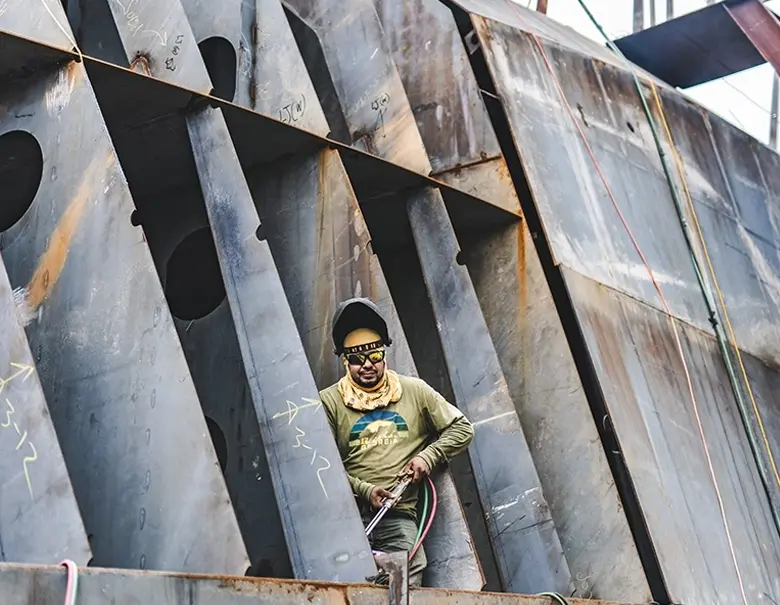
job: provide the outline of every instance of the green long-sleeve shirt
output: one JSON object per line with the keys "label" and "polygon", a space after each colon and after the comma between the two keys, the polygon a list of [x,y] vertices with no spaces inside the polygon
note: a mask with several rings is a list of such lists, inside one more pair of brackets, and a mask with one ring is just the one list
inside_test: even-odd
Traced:
{"label": "green long-sleeve shirt", "polygon": [[[347,407],[343,402],[336,384],[323,390],[320,395],[353,491],[359,498],[367,500],[374,486],[392,489],[398,474],[413,457],[420,456],[432,470],[441,463],[446,462],[467,448],[474,435],[473,427],[461,412],[421,379],[399,375],[402,387],[402,396],[399,401],[369,412],[359,412]],[[417,486],[411,486],[395,508],[414,517],[417,499]]]}

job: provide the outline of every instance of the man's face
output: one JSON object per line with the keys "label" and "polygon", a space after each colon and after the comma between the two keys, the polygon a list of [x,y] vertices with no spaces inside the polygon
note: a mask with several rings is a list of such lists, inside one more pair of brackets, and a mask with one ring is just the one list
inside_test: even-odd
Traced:
{"label": "man's face", "polygon": [[382,378],[385,370],[384,348],[376,351],[360,354],[347,355],[348,366],[350,374],[354,382],[363,387],[368,388],[376,386]]}

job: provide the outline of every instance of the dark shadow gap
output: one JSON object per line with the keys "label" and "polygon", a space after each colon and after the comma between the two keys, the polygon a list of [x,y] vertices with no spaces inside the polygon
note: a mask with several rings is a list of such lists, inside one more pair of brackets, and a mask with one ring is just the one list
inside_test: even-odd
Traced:
{"label": "dark shadow gap", "polygon": [[198,46],[213,86],[211,95],[229,102],[234,100],[236,90],[237,74],[237,57],[236,52],[232,45],[227,39],[220,37],[211,37],[200,42]]}
{"label": "dark shadow gap", "polygon": [[32,204],[40,186],[43,173],[43,153],[40,145],[34,136],[26,131],[14,130],[0,136],[0,196],[3,200],[0,204],[0,232],[4,232],[20,221]]}

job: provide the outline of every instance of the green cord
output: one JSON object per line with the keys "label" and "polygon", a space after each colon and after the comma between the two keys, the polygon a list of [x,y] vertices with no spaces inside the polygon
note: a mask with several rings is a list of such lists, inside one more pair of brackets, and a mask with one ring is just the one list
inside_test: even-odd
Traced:
{"label": "green cord", "polygon": [[414,544],[414,548],[418,545],[427,522],[429,499],[428,494],[429,488],[427,482],[423,486],[423,503],[421,519],[418,529]]}
{"label": "green cord", "polygon": [[780,517],[773,502],[766,464],[761,455],[761,451],[754,431],[750,423],[749,411],[743,397],[732,363],[731,357],[714,302],[711,297],[710,289],[697,258],[687,219],[669,168],[656,125],[640,82],[632,65],[609,37],[583,0],[578,0],[578,2],[606,42],[607,46],[628,65],[636,89],[638,93],[654,139],[671,193],[677,214],[681,224],[696,276],[706,304],[710,323],[713,327],[726,368],[731,388],[737,402],[741,417],[769,502],[770,508],[776,527],[780,532]]}

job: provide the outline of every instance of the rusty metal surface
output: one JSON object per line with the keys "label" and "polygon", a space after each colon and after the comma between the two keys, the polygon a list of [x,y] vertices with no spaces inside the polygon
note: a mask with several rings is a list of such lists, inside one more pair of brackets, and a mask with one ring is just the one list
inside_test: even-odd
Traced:
{"label": "rusty metal surface", "polygon": [[402,81],[435,174],[500,156],[500,149],[486,111],[462,41],[451,10],[437,0],[415,0],[408,2],[398,2],[391,0],[374,0],[387,43]]}
{"label": "rusty metal surface", "polygon": [[585,393],[528,226],[523,223],[460,238],[463,253],[523,427],[572,575],[576,596],[631,602],[646,602],[651,600],[647,581]]}
{"label": "rusty metal surface", "polygon": [[[620,455],[629,467],[672,599],[684,603],[741,602],[740,592],[720,513],[669,319],[657,310],[567,270],[563,270],[575,310],[598,375],[611,422],[620,443]],[[715,339],[681,322],[677,323],[686,360],[695,376],[694,389],[702,423],[749,603],[766,598],[777,600],[780,595],[780,544],[752,455],[728,383],[723,379],[722,361]]]}
{"label": "rusty metal surface", "polygon": [[773,66],[776,73],[780,73],[780,22],[774,13],[769,10],[760,0],[744,0],[740,2],[725,5],[725,9],[762,57]]}
{"label": "rusty metal surface", "polygon": [[281,282],[222,114],[219,109],[207,109],[188,117],[187,123],[202,191],[225,283],[226,290],[257,415],[294,573],[298,578],[361,581],[376,572],[354,499],[323,410]]}
{"label": "rusty metal surface", "polygon": [[[330,330],[333,313],[340,302],[354,296],[368,296],[379,306],[385,317],[394,342],[387,357],[390,367],[403,374],[417,376],[417,370],[380,264],[371,247],[370,234],[337,152],[329,149],[314,156],[302,156],[250,172],[248,179],[294,317],[318,387],[325,388],[343,376],[343,366],[333,351]],[[483,582],[451,476],[446,472],[436,477],[436,486],[447,505],[442,505],[426,542],[428,562],[425,585],[479,590]]]}
{"label": "rusty metal surface", "polygon": [[[330,80],[336,97],[332,102],[321,98],[331,128],[340,118],[348,129],[346,142],[394,163],[425,175],[430,173],[430,168],[410,106],[391,54],[384,41],[381,24],[370,0],[285,0],[285,4],[319,38],[301,49],[316,87],[318,79]],[[311,63],[318,52],[323,55],[326,70],[313,71]],[[330,105],[336,110],[327,112]]]}
{"label": "rusty metal surface", "polygon": [[[129,605],[152,603],[156,605],[179,605],[184,602],[194,605],[298,605],[303,602],[318,605],[386,605],[388,601],[387,588],[365,585],[353,585],[215,576],[192,576],[172,574],[147,573],[102,569],[84,569],[79,571],[78,599],[79,605],[101,605],[108,600]],[[0,595],[5,605],[29,605],[32,599],[42,603],[57,603],[63,599],[66,581],[64,568],[0,565]],[[417,605],[549,605],[550,599],[546,597],[410,588],[410,600]],[[570,599],[571,605],[618,605],[606,601]]]}
{"label": "rusty metal surface", "polygon": [[253,8],[244,18],[244,44],[248,43],[248,51],[241,55],[248,57],[239,75],[239,80],[245,82],[246,96],[237,100],[239,104],[325,137],[330,130],[312,82],[300,53],[280,0],[255,0]]}
{"label": "rusty metal surface", "polygon": [[131,224],[132,201],[83,65],[73,64],[4,91],[2,104],[15,119],[2,121],[2,130],[24,129],[36,136],[45,157],[43,177],[32,207],[16,225],[3,234],[2,251],[12,285],[26,289],[31,322],[27,331],[55,426],[97,564],[175,570],[222,570],[242,574],[248,565],[245,550],[181,349],[142,233]]}
{"label": "rusty metal surface", "polygon": [[[73,29],[79,33],[79,40],[83,47],[82,51],[91,55],[174,84],[183,85],[207,95],[213,86],[199,54],[197,45],[180,0],[167,0],[163,2],[156,0],[85,0],[77,4],[82,14],[75,16],[72,10]],[[120,62],[116,48],[110,53],[104,40],[113,34],[118,37],[125,60]]]}
{"label": "rusty metal surface", "polygon": [[503,587],[510,592],[532,593],[550,590],[571,594],[571,576],[512,400],[467,270],[455,262],[459,247],[440,194],[432,190],[424,190],[408,198],[408,212],[423,276],[437,323],[457,405],[474,424],[475,436],[469,451],[476,483],[496,557]]}
{"label": "rusty metal surface", "polygon": [[59,444],[23,328],[18,319],[11,286],[4,265],[0,261],[0,324],[3,336],[0,352],[2,417],[0,426],[0,560],[21,563],[56,564],[65,557],[84,567],[91,558],[90,547]]}

